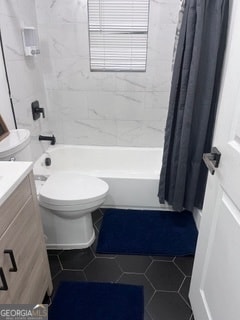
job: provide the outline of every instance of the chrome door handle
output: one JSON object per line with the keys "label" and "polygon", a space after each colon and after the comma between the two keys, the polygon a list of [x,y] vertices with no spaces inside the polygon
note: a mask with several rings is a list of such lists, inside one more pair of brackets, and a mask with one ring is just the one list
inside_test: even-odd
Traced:
{"label": "chrome door handle", "polygon": [[214,146],[211,150],[211,153],[204,153],[203,156],[203,160],[206,166],[212,175],[214,175],[216,167],[217,169],[218,167],[220,162],[221,154],[219,150],[215,147]]}

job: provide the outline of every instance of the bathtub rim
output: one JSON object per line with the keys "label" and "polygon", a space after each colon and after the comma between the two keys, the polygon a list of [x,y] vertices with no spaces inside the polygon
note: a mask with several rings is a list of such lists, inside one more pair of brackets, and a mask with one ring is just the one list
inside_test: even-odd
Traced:
{"label": "bathtub rim", "polygon": [[106,150],[121,151],[125,151],[129,152],[130,151],[135,152],[133,151],[142,152],[140,151],[146,152],[148,151],[159,152],[160,161],[159,166],[159,170],[149,171],[145,170],[143,172],[139,170],[132,171],[124,169],[110,170],[112,169],[106,170],[100,170],[96,169],[92,170],[80,170],[75,168],[73,169],[68,168],[66,169],[61,169],[61,171],[74,171],[79,170],[83,175],[87,175],[94,176],[100,178],[107,178],[130,179],[159,180],[162,156],[163,149],[159,147],[134,147],[112,146],[76,145],[58,144],[53,146],[49,146],[44,152],[34,163],[33,171],[34,169],[34,175],[42,175],[41,171],[40,168],[46,172],[43,175],[48,176],[51,172],[52,165],[48,167],[49,166],[42,166],[40,161],[43,161],[45,157],[51,156],[51,153],[55,150],[63,149],[67,150],[73,148],[79,149],[90,150],[98,149],[96,150]]}

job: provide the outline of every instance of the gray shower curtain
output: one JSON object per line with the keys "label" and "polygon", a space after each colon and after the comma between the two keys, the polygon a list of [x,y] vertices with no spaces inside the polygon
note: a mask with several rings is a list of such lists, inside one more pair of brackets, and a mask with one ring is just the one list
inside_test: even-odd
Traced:
{"label": "gray shower curtain", "polygon": [[166,125],[164,149],[158,196],[161,204],[167,201],[177,212],[186,209],[192,211],[194,207],[202,208],[207,177],[207,170],[202,163],[202,156],[204,152],[210,152],[219,92],[222,66],[225,48],[228,19],[229,4],[228,0],[186,0],[186,4],[179,39],[173,74],[167,122]]}

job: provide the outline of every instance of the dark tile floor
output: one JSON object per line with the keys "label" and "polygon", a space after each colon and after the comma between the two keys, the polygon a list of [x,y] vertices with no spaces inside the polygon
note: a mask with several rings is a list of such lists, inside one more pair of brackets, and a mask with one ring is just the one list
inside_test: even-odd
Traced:
{"label": "dark tile floor", "polygon": [[[96,254],[95,250],[97,241],[90,248],[81,250],[49,250],[48,254],[53,282],[54,288],[53,297],[60,281],[92,281],[122,283],[140,285],[144,285],[145,313],[144,320],[193,320],[193,317],[190,304],[188,297],[193,261],[193,257],[169,257],[118,255],[108,255]],[[102,210],[98,210],[93,213],[93,218],[97,239],[103,215]]]}

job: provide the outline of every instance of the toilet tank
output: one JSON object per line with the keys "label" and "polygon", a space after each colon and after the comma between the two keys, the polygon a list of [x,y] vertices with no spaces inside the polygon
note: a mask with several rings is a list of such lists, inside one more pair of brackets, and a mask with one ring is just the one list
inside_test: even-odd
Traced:
{"label": "toilet tank", "polygon": [[32,155],[30,147],[30,131],[26,129],[13,129],[15,130],[10,130],[10,134],[6,137],[0,142],[0,161],[15,161],[13,160],[20,161],[32,161]]}

